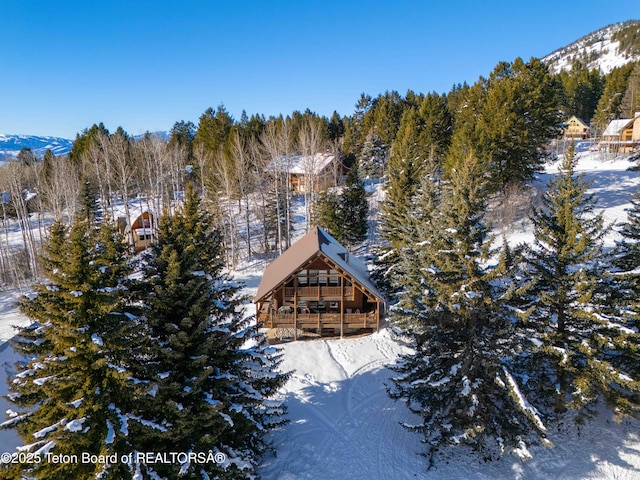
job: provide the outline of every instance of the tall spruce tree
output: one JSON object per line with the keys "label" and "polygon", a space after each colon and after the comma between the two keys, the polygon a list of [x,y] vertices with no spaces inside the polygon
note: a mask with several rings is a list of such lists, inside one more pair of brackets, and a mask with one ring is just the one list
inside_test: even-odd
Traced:
{"label": "tall spruce tree", "polygon": [[630,300],[632,308],[636,311],[640,311],[640,210],[640,193],[636,193],[631,200],[632,207],[627,211],[627,222],[622,223],[619,232],[622,237],[622,241],[618,242],[613,261],[613,264],[617,271],[623,287],[620,292],[622,297]]}
{"label": "tall spruce tree", "polygon": [[[97,229],[87,221],[77,220],[69,231],[60,223],[55,223],[51,228],[42,259],[45,280],[34,286],[34,293],[22,301],[21,310],[35,323],[19,330],[12,347],[24,357],[16,366],[17,373],[10,385],[10,400],[20,407],[22,411],[10,413],[11,419],[2,424],[2,428],[15,428],[26,444],[21,450],[34,453],[40,462],[12,464],[16,478],[66,479],[73,478],[94,478],[119,479],[132,478],[133,472],[130,465],[121,461],[121,456],[132,452],[132,444],[123,426],[133,401],[135,386],[129,382],[127,372],[129,349],[134,336],[134,323],[125,314],[123,280],[129,271],[125,262],[124,245],[112,227],[106,224]],[[52,460],[47,454],[76,456],[77,461]],[[81,454],[101,456],[101,462],[81,461]],[[106,459],[115,453],[117,460]]]}
{"label": "tall spruce tree", "polygon": [[486,197],[486,183],[482,182],[482,168],[473,157],[466,157],[452,170],[449,181],[440,187],[424,184],[420,196],[427,195],[414,203],[421,206],[422,217],[415,230],[416,237],[407,261],[411,263],[403,269],[407,274],[396,310],[396,321],[407,329],[415,343],[415,352],[404,356],[393,369],[396,373],[390,395],[394,398],[404,400],[410,409],[422,417],[422,423],[407,427],[422,434],[432,463],[434,454],[447,445],[466,445],[490,458],[501,456],[506,451],[521,455],[527,442],[540,440],[545,434],[545,428],[535,409],[529,405],[521,394],[510,364],[518,346],[514,344],[513,319],[507,301],[512,291],[506,287],[509,271],[509,251],[506,247],[493,267],[487,264],[498,255],[491,247],[493,240],[483,220]]}
{"label": "tall spruce tree", "polygon": [[340,200],[339,195],[328,191],[324,191],[319,193],[316,199],[313,211],[314,215],[312,222],[313,226],[318,226],[329,232],[338,242],[342,243],[343,239],[343,234],[340,210]]}
{"label": "tall spruce tree", "polygon": [[640,321],[638,317],[640,313],[640,193],[636,193],[631,200],[632,206],[627,213],[627,222],[622,223],[619,232],[622,238],[618,243],[614,252],[612,263],[613,298],[613,303],[617,308],[621,332],[617,342],[618,349],[624,353],[616,358],[624,364],[615,366],[623,371],[629,372],[636,380],[640,380]]}
{"label": "tall spruce tree", "polygon": [[526,63],[518,57],[513,63],[501,62],[495,67],[488,79],[481,78],[473,87],[462,89],[451,95],[453,104],[457,105],[452,143],[474,150],[476,154],[486,165],[486,172],[490,177],[490,188],[492,192],[504,190],[507,185],[530,181],[537,172],[541,171],[547,155],[546,150],[549,141],[559,135],[561,118],[557,107],[559,90],[556,82],[552,81],[547,68],[540,60],[532,59]]}
{"label": "tall spruce tree", "polygon": [[339,242],[352,247],[361,243],[367,238],[369,205],[364,185],[358,171],[358,165],[354,164],[348,174],[342,192],[338,194],[327,192],[322,192],[315,201],[314,210],[315,214],[313,223],[327,230]]}
{"label": "tall spruce tree", "polygon": [[369,205],[364,185],[359,173],[357,164],[354,164],[346,177],[345,186],[340,197],[339,204],[339,215],[341,220],[343,233],[343,241],[349,246],[354,246],[366,240],[368,231],[368,223]]}
{"label": "tall spruce tree", "polygon": [[142,451],[159,451],[204,453],[213,452],[226,456],[226,461],[217,463],[208,458],[204,461],[170,465],[153,463],[139,466],[143,473],[168,478],[248,478],[253,476],[258,456],[266,447],[263,434],[281,421],[282,409],[268,400],[287,378],[276,372],[279,357],[265,344],[265,339],[243,314],[243,299],[238,293],[238,288],[223,272],[221,233],[210,224],[209,216],[200,209],[197,194],[193,189],[188,189],[182,211],[171,218],[166,216],[161,220],[157,243],[148,256],[140,289],[142,309],[147,319],[146,330],[149,340],[143,348],[137,374],[138,381],[145,385],[147,394],[140,399],[138,415],[148,420],[147,426],[136,425],[137,448]]}
{"label": "tall spruce tree", "polygon": [[625,371],[620,369],[620,346],[624,344],[623,331],[614,315],[608,313],[602,244],[605,233],[602,214],[594,214],[596,200],[587,191],[590,185],[582,175],[575,174],[576,160],[572,146],[565,155],[558,174],[551,180],[542,200],[542,209],[534,209],[532,216],[535,238],[534,244],[523,250],[524,276],[529,282],[519,291],[525,302],[523,306],[524,336],[530,343],[530,352],[524,359],[525,372],[529,378],[526,387],[542,410],[550,416],[572,409],[578,413],[578,419],[592,412],[602,397],[620,412],[630,412],[638,400],[639,384]]}

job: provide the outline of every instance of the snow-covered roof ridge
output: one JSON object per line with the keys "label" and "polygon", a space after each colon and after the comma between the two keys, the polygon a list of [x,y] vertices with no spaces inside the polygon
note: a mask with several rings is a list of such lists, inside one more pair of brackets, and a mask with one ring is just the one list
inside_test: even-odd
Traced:
{"label": "snow-covered roof ridge", "polygon": [[610,122],[604,131],[602,135],[605,136],[615,136],[619,135],[622,130],[631,122],[634,120],[632,119],[615,119]]}
{"label": "snow-covered roof ridge", "polygon": [[270,163],[269,168],[274,171],[277,168],[283,169],[292,174],[297,174],[301,175],[310,174],[318,174],[324,170],[335,158],[335,155],[326,153],[317,153],[314,155],[303,155],[281,156],[275,161]]}

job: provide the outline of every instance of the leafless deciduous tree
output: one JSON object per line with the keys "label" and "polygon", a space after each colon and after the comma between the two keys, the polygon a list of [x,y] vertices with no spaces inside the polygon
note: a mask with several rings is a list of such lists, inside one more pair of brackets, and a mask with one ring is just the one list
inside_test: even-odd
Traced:
{"label": "leafless deciduous tree", "polygon": [[309,117],[305,122],[299,133],[298,141],[300,152],[303,156],[304,178],[304,188],[306,219],[305,231],[308,231],[311,225],[311,220],[313,216],[313,206],[315,202],[315,195],[318,184],[318,163],[320,160],[319,154],[324,153],[324,141],[320,124]]}

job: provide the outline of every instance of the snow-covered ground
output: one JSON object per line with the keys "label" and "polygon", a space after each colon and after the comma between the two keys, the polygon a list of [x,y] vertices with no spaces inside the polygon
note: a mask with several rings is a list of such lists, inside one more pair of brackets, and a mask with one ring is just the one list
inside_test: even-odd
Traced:
{"label": "snow-covered ground", "polygon": [[392,373],[386,366],[394,363],[399,354],[410,350],[395,337],[390,328],[384,328],[378,333],[360,338],[293,342],[282,346],[284,353],[283,371],[292,371],[291,378],[280,393],[289,409],[289,424],[271,435],[276,454],[266,457],[260,471],[265,480],[392,479],[462,479],[640,479],[640,422],[629,421],[617,424],[605,413],[578,433],[550,432],[549,437],[555,448],[534,447],[529,450],[535,458],[524,463],[513,457],[487,463],[474,454],[459,448],[452,450],[427,472],[427,460],[419,453],[424,451],[419,436],[404,429],[399,423],[415,423],[416,419],[402,402],[395,402],[388,397],[385,387]]}
{"label": "snow-covered ground", "polygon": [[[300,341],[281,345],[283,356],[282,370],[291,372],[291,378],[279,393],[288,408],[288,424],[269,435],[275,451],[265,457],[259,471],[264,480],[323,479],[551,479],[640,479],[640,421],[615,422],[605,413],[578,431],[559,429],[548,434],[555,448],[536,447],[529,449],[535,458],[524,463],[510,456],[488,463],[460,448],[453,449],[428,472],[420,436],[403,429],[400,422],[415,423],[416,419],[402,402],[395,402],[387,396],[386,387],[392,374],[388,367],[396,362],[399,355],[411,350],[386,326],[378,333],[362,337]],[[630,196],[640,187],[640,173],[625,170],[631,165],[625,157],[611,158],[598,153],[580,153],[578,170],[593,182],[593,192],[597,195],[608,222],[625,221]],[[12,307],[11,298],[0,297],[0,339],[5,340],[11,336],[11,325],[28,322]],[[235,273],[236,279],[246,281],[246,294],[254,294],[266,262],[254,260],[242,265]],[[0,347],[0,392],[6,393],[6,376],[16,358],[6,343]],[[508,236],[511,242],[529,241],[532,233],[526,223],[519,223]],[[11,450],[20,443],[14,432],[1,431],[0,436],[0,452]],[[538,180],[536,188],[541,188],[558,167],[554,163]],[[606,242],[611,246],[615,237],[613,233]],[[0,400],[0,408],[7,408],[7,404]]]}
{"label": "snow-covered ground", "polygon": [[[319,479],[542,479],[640,479],[640,421],[626,421],[618,424],[605,412],[578,432],[559,429],[548,434],[555,448],[535,447],[530,449],[534,459],[524,462],[510,456],[486,463],[472,453],[459,448],[453,449],[428,472],[427,461],[420,453],[424,450],[419,436],[404,429],[401,422],[412,423],[416,420],[402,402],[393,402],[385,392],[392,373],[387,367],[395,363],[399,355],[410,350],[393,333],[389,326],[375,334],[359,338],[300,341],[282,345],[284,356],[282,370],[292,372],[292,377],[280,393],[289,409],[289,424],[271,435],[275,453],[265,458],[259,473],[268,480]],[[597,196],[607,224],[625,220],[630,197],[640,187],[640,172],[629,172],[628,156],[614,156],[593,152],[578,153],[578,172],[594,183],[591,191]],[[530,226],[525,222],[513,228],[508,241],[515,243],[530,241],[532,237]],[[559,162],[549,165],[545,174],[541,174],[534,187],[541,189],[557,170]],[[606,246],[612,246],[617,235],[613,232],[607,238]]]}

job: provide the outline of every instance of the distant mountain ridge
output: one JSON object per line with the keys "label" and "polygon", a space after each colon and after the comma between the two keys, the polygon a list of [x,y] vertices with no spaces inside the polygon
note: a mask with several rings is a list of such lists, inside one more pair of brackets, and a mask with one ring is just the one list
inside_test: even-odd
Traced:
{"label": "distant mountain ridge", "polygon": [[38,157],[44,156],[46,150],[51,150],[54,155],[61,155],[69,153],[73,145],[73,140],[66,139],[58,137],[46,136],[20,135],[10,135],[0,134],[0,159],[15,158],[23,148],[28,148]]}
{"label": "distant mountain ridge", "polygon": [[566,46],[558,49],[544,57],[542,61],[547,65],[552,73],[557,73],[571,69],[572,64],[577,60],[581,61],[590,69],[595,69],[604,74],[610,73],[613,69],[635,61],[640,61],[640,20],[630,20],[623,22],[609,25],[586,35]]}
{"label": "distant mountain ridge", "polygon": [[[59,137],[26,135],[12,135],[0,134],[0,161],[16,158],[22,148],[27,148],[31,150],[37,158],[42,158],[47,150],[51,150],[55,156],[69,154],[75,141]],[[163,131],[151,132],[150,134],[168,141],[170,137],[170,132]],[[132,137],[137,141],[142,139],[145,135],[139,135]]]}

